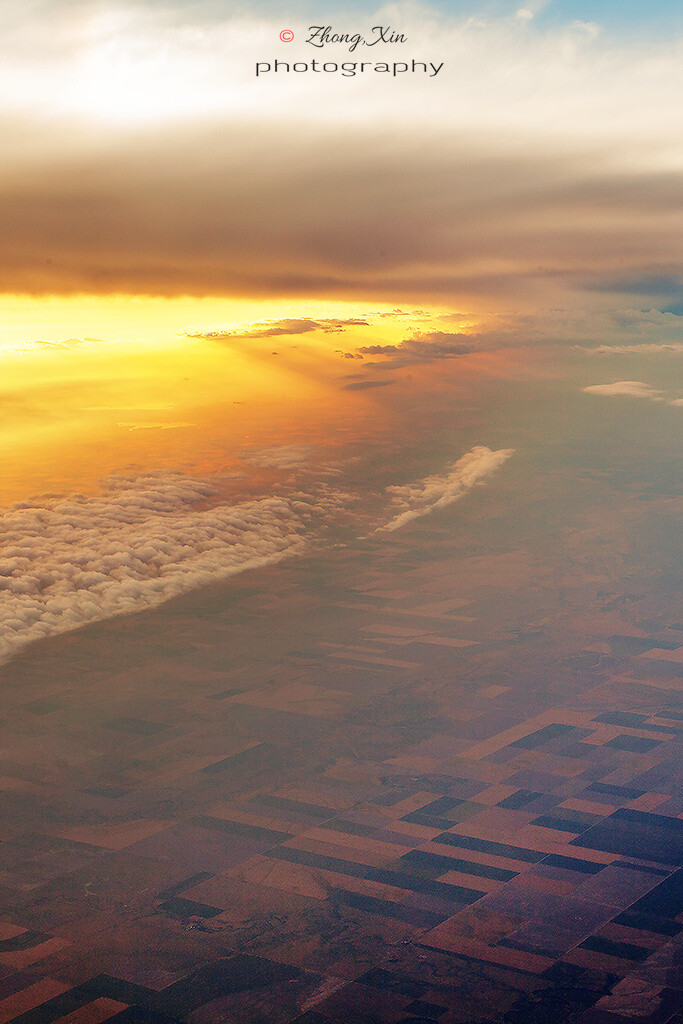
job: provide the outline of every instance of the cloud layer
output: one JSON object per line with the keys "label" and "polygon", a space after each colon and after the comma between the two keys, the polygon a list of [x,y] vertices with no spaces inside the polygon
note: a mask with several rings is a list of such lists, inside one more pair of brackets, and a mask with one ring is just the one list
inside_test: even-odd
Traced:
{"label": "cloud layer", "polygon": [[464,497],[472,488],[483,483],[514,453],[514,449],[503,449],[494,451],[485,446],[476,446],[453,464],[445,474],[430,476],[414,484],[390,487],[386,490],[393,504],[399,511],[395,516],[379,529],[393,531],[420,517],[450,505]]}
{"label": "cloud layer", "polygon": [[76,496],[21,503],[0,516],[0,623],[0,664],[32,641],[68,631],[90,622],[151,607],[197,587],[302,552],[312,522],[327,519],[343,508],[346,495],[321,485],[314,495],[299,493],[230,505],[221,502],[214,483],[172,473],[112,478],[102,496]]}
{"label": "cloud layer", "polygon": [[[682,195],[679,114],[683,80],[680,40],[609,42],[577,21],[540,31],[533,20],[440,13],[427,7],[391,9],[409,38],[410,56],[445,62],[443,75],[430,83],[330,81],[323,74],[254,80],[254,60],[285,58],[275,19],[258,11],[201,22],[203,5],[178,4],[176,12],[156,5],[109,20],[94,10],[77,21],[58,18],[55,7],[12,6],[0,45],[0,89],[5,107],[2,129],[9,157],[0,171],[0,265],[5,289],[16,291],[353,297],[404,302],[410,297],[498,303],[533,302],[576,288],[598,309],[612,301],[614,291],[672,298],[679,280]],[[311,330],[302,319],[288,325],[262,324],[258,338]],[[312,54],[298,33],[286,59],[310,60]],[[386,11],[353,16],[371,25]],[[324,57],[348,59],[334,47]]]}
{"label": "cloud layer", "polygon": [[[72,630],[99,620],[151,608],[191,590],[304,552],[309,544],[324,537],[326,527],[348,519],[349,508],[359,497],[320,479],[339,475],[338,467],[322,467],[316,484],[306,491],[293,490],[285,495],[230,504],[220,490],[220,482],[169,472],[110,478],[100,496],[49,497],[20,503],[0,514],[0,664],[6,662],[29,643]],[[442,476],[432,476],[411,485],[389,488],[387,493],[396,515],[380,529],[393,531],[415,518],[455,502],[475,486],[484,482],[513,452],[480,446],[465,454]],[[251,461],[294,471],[306,468],[304,448],[282,446],[253,452]],[[367,526],[367,513],[354,513],[357,525]],[[377,495],[369,494],[371,507],[376,507]]]}

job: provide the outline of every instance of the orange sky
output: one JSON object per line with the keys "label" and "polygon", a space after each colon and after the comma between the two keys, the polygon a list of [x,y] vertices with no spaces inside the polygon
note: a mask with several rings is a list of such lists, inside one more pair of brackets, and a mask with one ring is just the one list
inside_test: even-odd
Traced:
{"label": "orange sky", "polygon": [[[16,297],[9,305],[4,334],[1,436],[6,453],[0,477],[1,501],[12,501],[40,491],[96,488],[99,479],[127,468],[147,469],[170,466],[190,472],[215,473],[238,469],[240,453],[256,445],[344,441],[355,418],[386,418],[371,391],[345,389],[347,375],[356,367],[334,350],[375,340],[394,343],[412,320],[409,315],[393,318],[373,317],[375,323],[327,333],[319,328],[298,335],[243,339],[186,338],[186,332],[244,329],[261,314],[283,311],[285,305],[188,300],[98,299],[85,297],[77,302],[55,299],[29,302]],[[331,311],[324,303],[288,303],[286,310],[309,317],[314,308],[323,320]],[[361,309],[335,305],[335,313],[357,319]],[[22,344],[18,339],[28,333],[36,339]]]}

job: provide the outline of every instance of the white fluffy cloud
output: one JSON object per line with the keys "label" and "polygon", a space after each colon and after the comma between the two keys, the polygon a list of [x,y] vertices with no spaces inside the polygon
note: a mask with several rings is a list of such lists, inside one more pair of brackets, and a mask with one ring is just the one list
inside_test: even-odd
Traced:
{"label": "white fluffy cloud", "polygon": [[583,390],[587,393],[605,396],[624,396],[636,398],[643,398],[662,401],[662,391],[651,387],[644,382],[634,381],[617,381],[610,383],[587,386]]}
{"label": "white fluffy cloud", "polygon": [[386,489],[399,513],[380,529],[393,531],[413,520],[458,501],[475,486],[482,483],[514,453],[514,449],[503,449],[494,451],[485,446],[476,446],[454,463],[444,475],[433,475],[413,484]]}
{"label": "white fluffy cloud", "polygon": [[0,516],[0,664],[32,641],[68,631],[90,622],[151,607],[204,584],[299,553],[305,545],[305,535],[313,520],[326,519],[343,508],[348,496],[321,485],[314,494],[298,493],[229,505],[222,503],[214,483],[173,473],[111,478],[102,496],[79,495],[20,503]]}

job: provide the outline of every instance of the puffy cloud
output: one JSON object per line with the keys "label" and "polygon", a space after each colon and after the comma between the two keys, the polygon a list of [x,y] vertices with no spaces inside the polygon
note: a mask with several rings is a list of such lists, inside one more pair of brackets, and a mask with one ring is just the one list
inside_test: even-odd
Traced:
{"label": "puffy cloud", "polygon": [[661,390],[652,388],[645,383],[637,381],[617,381],[612,383],[593,385],[583,388],[584,392],[592,394],[608,396],[622,396],[651,399],[659,401],[663,400]]}
{"label": "puffy cloud", "polygon": [[[491,317],[485,330],[476,326],[477,318],[463,314],[451,315],[461,323],[468,320],[472,326],[463,331],[421,330],[394,344],[373,344],[360,347],[355,351],[364,357],[368,372],[460,357],[465,355],[533,345],[548,347],[570,345],[573,351],[591,354],[621,353],[626,354],[677,354],[683,346],[683,318],[657,309],[636,310],[631,308],[598,311],[578,307],[539,308],[532,314],[503,314]],[[445,320],[445,316],[435,316],[434,320]],[[592,339],[590,344],[585,343],[587,337]]]}
{"label": "puffy cloud", "polygon": [[151,607],[204,584],[299,553],[305,547],[305,537],[312,524],[333,516],[348,502],[348,496],[321,483],[314,494],[301,493],[225,505],[214,482],[170,473],[111,478],[101,496],[52,497],[21,503],[0,515],[0,619],[2,623],[0,662],[8,659],[30,642],[74,629],[90,622]]}
{"label": "puffy cloud", "polygon": [[666,398],[664,392],[660,389],[656,389],[641,381],[617,381],[615,382],[588,386],[583,388],[583,392],[604,396],[620,396],[645,399],[666,403],[672,406],[677,406],[682,403],[677,399]]}
{"label": "puffy cloud", "polygon": [[390,344],[378,344],[359,347],[358,352],[363,355],[376,355],[388,358],[382,365],[392,368],[436,360],[451,358],[478,350],[481,346],[476,335],[438,331],[419,332],[401,341],[398,345]]}
{"label": "puffy cloud", "polygon": [[393,504],[400,511],[380,530],[393,531],[420,517],[458,501],[474,487],[483,483],[514,453],[514,449],[503,449],[494,451],[485,446],[476,446],[453,464],[445,474],[430,476],[414,484],[386,488]]}

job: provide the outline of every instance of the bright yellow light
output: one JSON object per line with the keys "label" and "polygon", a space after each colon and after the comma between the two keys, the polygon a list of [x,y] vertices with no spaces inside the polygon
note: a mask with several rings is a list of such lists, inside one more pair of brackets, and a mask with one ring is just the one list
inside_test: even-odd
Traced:
{"label": "bright yellow light", "polygon": [[[356,419],[383,415],[379,394],[346,389],[345,383],[362,370],[362,361],[343,358],[344,353],[369,344],[395,344],[424,321],[424,314],[400,314],[381,304],[369,312],[367,304],[277,300],[270,301],[112,296],[46,297],[4,296],[0,344],[2,365],[0,441],[6,454],[0,473],[0,500],[4,503],[45,491],[97,490],[99,480],[112,473],[164,467],[195,473],[236,472],[245,446],[301,442],[316,444],[347,436]],[[290,333],[268,335],[270,324],[286,319]]]}

